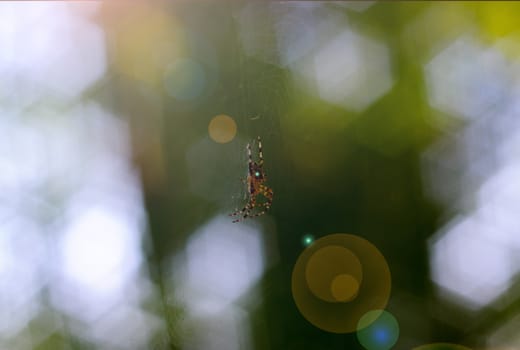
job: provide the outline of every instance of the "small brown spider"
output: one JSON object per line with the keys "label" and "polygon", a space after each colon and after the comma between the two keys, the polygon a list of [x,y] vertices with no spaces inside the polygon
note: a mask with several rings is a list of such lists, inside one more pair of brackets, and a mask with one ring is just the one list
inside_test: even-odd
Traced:
{"label": "small brown spider", "polygon": [[[267,178],[265,171],[263,169],[263,160],[262,145],[260,137],[258,135],[259,161],[255,163],[252,159],[251,147],[249,143],[247,144],[248,162],[248,174],[246,180],[244,181],[247,185],[248,200],[243,209],[237,210],[228,216],[237,216],[239,217],[232,222],[238,222],[249,217],[256,217],[265,214],[271,207],[273,195],[273,190],[265,185]],[[258,195],[262,195],[265,197],[266,201],[257,205],[256,199]],[[251,213],[255,207],[264,208],[256,213]]]}

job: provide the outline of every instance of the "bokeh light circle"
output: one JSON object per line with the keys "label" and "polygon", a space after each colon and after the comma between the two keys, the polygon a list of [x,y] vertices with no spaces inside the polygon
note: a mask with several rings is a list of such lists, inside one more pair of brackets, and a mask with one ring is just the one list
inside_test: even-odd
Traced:
{"label": "bokeh light circle", "polygon": [[227,143],[233,140],[236,134],[237,130],[237,125],[234,120],[234,119],[227,115],[217,115],[209,122],[208,129],[209,135],[215,142],[220,143]]}
{"label": "bokeh light circle", "polygon": [[412,350],[472,350],[469,348],[461,345],[449,343],[436,343],[432,344],[428,344],[413,348]]}
{"label": "bokeh light circle", "polygon": [[357,336],[358,340],[363,347],[368,350],[387,350],[392,348],[398,340],[399,334],[399,326],[397,321],[393,315],[387,311],[383,310],[373,310],[368,312],[359,320],[358,325]]}
{"label": "bokeh light circle", "polygon": [[338,301],[344,302],[352,300],[356,296],[359,289],[360,282],[356,278],[351,275],[347,274],[342,274],[335,276],[331,284],[331,292],[334,298]]}
{"label": "bokeh light circle", "polygon": [[303,251],[297,260],[292,272],[292,292],[295,303],[300,312],[311,324],[325,331],[336,333],[349,333],[357,330],[359,320],[369,311],[384,309],[388,301],[391,287],[391,278],[389,268],[384,257],[376,247],[368,241],[360,237],[349,234],[331,234],[316,240]]}
{"label": "bokeh light circle", "polygon": [[168,95],[180,100],[190,100],[199,97],[204,91],[207,81],[206,73],[202,65],[195,61],[194,60],[185,58],[186,59],[179,59],[167,66],[164,76],[164,86]]}
{"label": "bokeh light circle", "polygon": [[306,247],[313,243],[314,241],[314,236],[311,234],[305,234],[302,238],[302,244]]}
{"label": "bokeh light circle", "polygon": [[361,264],[356,255],[346,248],[339,246],[327,246],[318,250],[308,259],[305,270],[305,277],[309,290],[318,298],[324,301],[331,302],[341,302],[352,298],[357,292],[357,287],[346,299],[342,294],[339,298],[333,294],[338,294],[342,288],[338,285],[338,279],[343,280],[345,276],[349,276],[356,281],[358,286],[362,279],[362,269]]}

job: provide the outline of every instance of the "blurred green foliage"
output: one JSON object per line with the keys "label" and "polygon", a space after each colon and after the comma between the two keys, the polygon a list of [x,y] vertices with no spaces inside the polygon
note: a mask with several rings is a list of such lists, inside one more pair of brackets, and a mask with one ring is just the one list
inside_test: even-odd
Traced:
{"label": "blurred green foliage", "polygon": [[[155,11],[174,23],[172,31],[186,33],[186,53],[214,72],[211,89],[199,98],[180,102],[164,93],[160,80],[151,82],[136,79],[125,72],[119,74],[114,89],[120,91],[122,110],[130,115],[134,134],[145,134],[135,147],[139,153],[150,139],[159,140],[166,177],[157,189],[145,181],[146,199],[153,244],[151,266],[158,269],[157,281],[167,278],[160,269],[170,256],[182,250],[193,231],[213,215],[232,211],[232,197],[242,193],[229,193],[229,200],[208,200],[190,190],[190,174],[186,165],[186,153],[198,140],[207,138],[207,125],[213,116],[222,113],[232,116],[238,123],[238,138],[229,145],[214,145],[224,152],[244,161],[233,178],[223,177],[212,163],[203,168],[214,185],[232,188],[244,173],[246,165],[244,143],[261,134],[264,141],[264,152],[270,183],[275,192],[271,217],[274,223],[266,227],[276,232],[280,258],[264,275],[258,286],[260,301],[251,312],[254,343],[256,349],[333,349],[360,348],[355,336],[330,334],[313,327],[300,315],[291,298],[290,281],[293,264],[302,250],[301,238],[309,232],[317,238],[332,233],[342,232],[357,234],[374,243],[387,259],[393,275],[393,293],[388,309],[403,322],[397,350],[442,340],[474,346],[482,345],[478,333],[469,331],[464,325],[447,324],[437,319],[430,310],[443,303],[434,296],[429,274],[426,240],[438,229],[443,208],[426,196],[421,160],[422,152],[443,133],[451,131],[445,125],[460,125],[456,116],[448,116],[430,107],[423,66],[448,44],[464,33],[470,33],[485,42],[494,43],[507,35],[516,45],[497,46],[511,57],[518,58],[520,53],[518,23],[520,4],[513,2],[378,2],[359,12],[335,2],[305,3],[268,2],[255,4],[259,22],[252,46],[261,43],[258,55],[247,54],[241,38],[240,15],[251,2],[172,2],[156,7]],[[389,50],[392,88],[361,111],[354,111],[326,102],[295,79],[290,69],[264,58],[277,53],[276,17],[268,11],[278,6],[322,6],[345,18],[345,28],[374,39]],[[144,161],[152,156],[145,152],[140,164],[145,173],[154,167]],[[109,20],[107,32],[120,40],[127,34],[123,31],[112,33]],[[199,48],[198,39],[212,47],[212,53]],[[165,37],[158,28],[160,36],[153,33],[144,40],[150,41]],[[135,111],[134,104],[149,106]],[[148,97],[140,93],[143,89],[151,91]],[[211,54],[217,64],[212,67]]]}

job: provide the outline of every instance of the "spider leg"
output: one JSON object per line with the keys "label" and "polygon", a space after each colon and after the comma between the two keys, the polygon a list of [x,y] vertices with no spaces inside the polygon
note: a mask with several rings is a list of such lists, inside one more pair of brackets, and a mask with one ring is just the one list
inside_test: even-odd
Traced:
{"label": "spider leg", "polygon": [[238,222],[249,216],[249,214],[251,210],[248,204],[244,208],[228,215],[231,216],[237,216],[239,217],[232,221],[233,223]]}
{"label": "spider leg", "polygon": [[252,217],[251,212],[255,207],[256,205],[256,200],[254,196],[253,196],[243,209],[234,213],[228,215],[231,216],[239,216],[239,217],[231,222],[235,223],[241,221],[247,218],[248,217]]}
{"label": "spider leg", "polygon": [[273,197],[273,190],[270,188],[264,185],[260,185],[259,189],[266,199],[266,201],[264,204],[265,209],[268,210],[270,209],[272,203]]}
{"label": "spider leg", "polygon": [[236,223],[241,221],[247,218],[248,217],[252,216],[248,214],[250,214],[250,212],[251,211],[247,210],[242,217],[240,217],[232,221],[232,223]]}
{"label": "spider leg", "polygon": [[262,204],[263,209],[259,212],[252,215],[248,215],[251,217],[255,217],[260,216],[264,214],[269,210],[272,203],[273,194],[273,190],[267,186],[261,185],[259,187],[259,193],[260,193],[266,198],[266,202]]}
{"label": "spider leg", "polygon": [[240,210],[236,209],[236,211],[232,213],[228,214],[228,216],[235,216],[240,215],[245,212],[249,211],[252,209],[249,207],[249,203]]}
{"label": "spider leg", "polygon": [[250,215],[248,216],[252,218],[254,217],[257,217],[263,215],[267,212],[267,209],[263,209],[263,210],[257,213]]}
{"label": "spider leg", "polygon": [[267,212],[265,209],[259,212],[249,216],[249,217],[254,218],[252,217],[257,217],[265,214]]}
{"label": "spider leg", "polygon": [[263,164],[263,158],[262,145],[260,136],[258,136],[258,140],[259,156],[259,165],[262,166]]}

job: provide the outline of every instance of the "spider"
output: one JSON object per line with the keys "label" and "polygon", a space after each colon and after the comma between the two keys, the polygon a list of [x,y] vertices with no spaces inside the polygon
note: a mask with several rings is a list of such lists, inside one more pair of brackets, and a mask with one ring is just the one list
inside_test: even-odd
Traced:
{"label": "spider", "polygon": [[[265,214],[271,207],[273,195],[273,190],[265,185],[267,178],[266,174],[263,168],[263,160],[262,145],[260,137],[258,135],[259,162],[254,162],[252,158],[251,146],[248,142],[247,146],[248,160],[248,174],[246,179],[241,181],[247,184],[248,201],[242,210],[238,210],[228,215],[239,217],[232,221],[234,222],[238,222],[249,217],[256,217]],[[256,200],[259,195],[263,195],[267,201],[257,204]],[[259,212],[253,213],[255,207],[263,208]]]}

